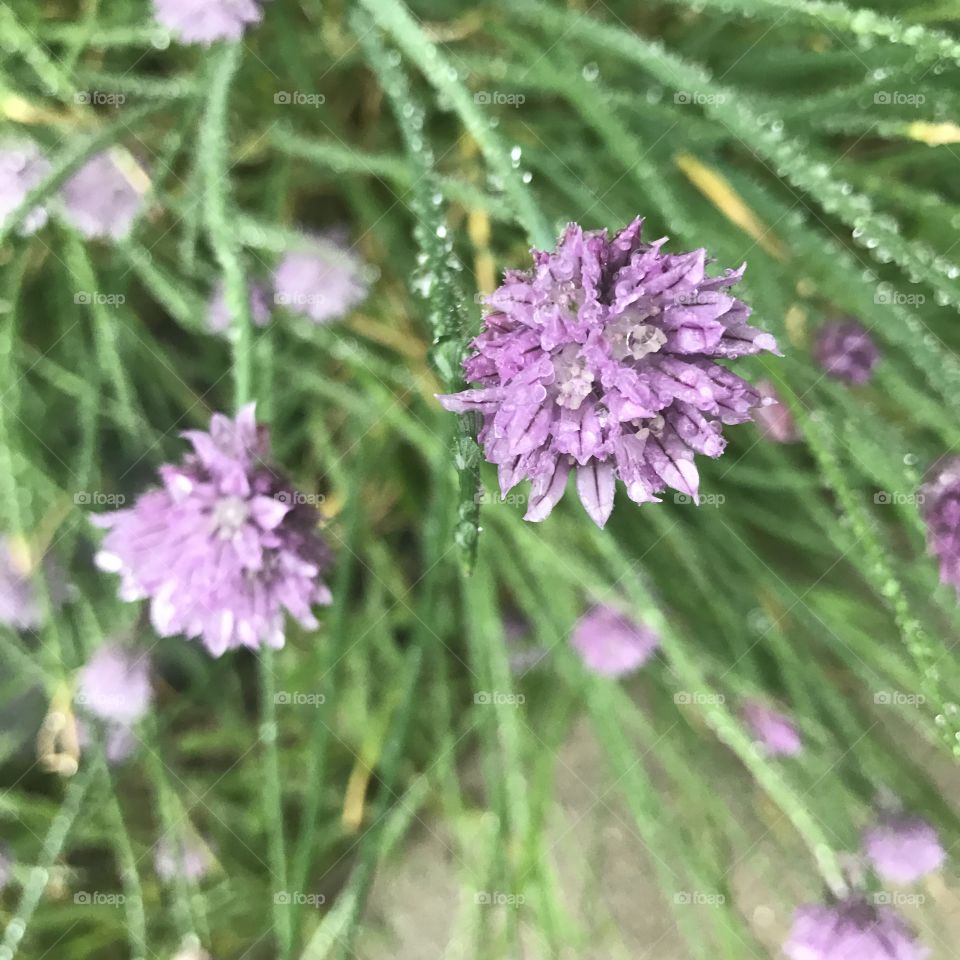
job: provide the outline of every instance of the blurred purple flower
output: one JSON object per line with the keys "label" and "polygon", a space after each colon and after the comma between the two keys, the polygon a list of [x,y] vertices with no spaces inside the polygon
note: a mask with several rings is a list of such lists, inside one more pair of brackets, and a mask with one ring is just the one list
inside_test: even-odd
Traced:
{"label": "blurred purple flower", "polygon": [[607,605],[599,605],[592,608],[578,620],[574,627],[571,642],[589,669],[604,676],[617,677],[634,671],[649,660],[660,645],[659,637],[651,628],[636,623]]}
{"label": "blurred purple flower", "polygon": [[368,286],[364,273],[362,261],[353,249],[344,244],[339,244],[335,253],[294,251],[287,254],[278,265],[274,274],[274,302],[319,324],[328,323],[341,317],[365,298]]}
{"label": "blurred purple flower", "polygon": [[788,407],[783,404],[773,384],[767,378],[757,381],[756,388],[762,398],[762,404],[754,411],[754,419],[762,436],[769,441],[777,443],[794,443],[801,439],[796,423]]}
{"label": "blurred purple flower", "polygon": [[572,468],[580,498],[590,517],[602,528],[613,509],[616,479],[623,480],[629,497],[637,503],[655,501],[666,486],[696,498],[699,480],[694,460],[696,453],[718,458],[725,447],[721,425],[748,421],[762,398],[752,386],[714,361],[778,349],[773,337],[746,324],[750,308],[724,291],[739,280],[746,266],[708,279],[705,249],[679,254],[661,253],[665,238],[646,245],[640,238],[642,220],[638,218],[611,240],[605,230],[588,232],[571,223],[553,252],[534,251],[532,272],[508,271],[501,287],[485,300],[491,309],[464,365],[467,380],[481,386],[438,398],[446,409],[460,413],[476,411],[484,416],[480,437],[488,461],[497,464],[502,494],[527,477],[533,482],[526,520],[543,521],[563,495]]}
{"label": "blurred purple flower", "polygon": [[310,607],[331,602],[330,592],[321,578],[331,562],[330,552],[317,529],[319,514],[309,501],[269,466],[269,434],[265,427],[257,426],[253,404],[244,407],[235,419],[215,413],[209,431],[188,431],[184,435],[194,447],[181,464],[161,466],[162,487],[142,493],[132,508],[97,516],[94,522],[109,530],[96,561],[101,568],[122,575],[121,597],[128,601],[150,598],[152,625],[161,636],[181,634],[201,639],[212,656],[237,647],[283,646],[285,609],[309,630],[318,626]]}
{"label": "blurred purple flower", "polygon": [[884,817],[864,833],[863,842],[864,853],[881,880],[896,884],[909,885],[938,870],[945,860],[945,853],[935,829],[922,818],[900,814]]}
{"label": "blurred purple flower", "polygon": [[797,728],[788,716],[758,701],[749,701],[742,706],[743,719],[758,745],[770,756],[793,756],[801,752],[803,744]]}
{"label": "blurred purple flower", "polygon": [[[107,762],[111,765],[119,765],[129,758],[135,750],[138,742],[136,735],[131,727],[114,723],[106,723],[103,730],[104,734],[104,749]],[[94,735],[89,724],[82,719],[76,719],[78,745],[83,748],[89,747],[93,740]]]}
{"label": "blurred purple flower", "polygon": [[921,491],[922,512],[926,523],[928,548],[931,554],[939,559],[940,582],[951,585],[960,595],[960,456],[954,455],[941,460],[932,469]]}
{"label": "blurred purple flower", "polygon": [[67,588],[63,572],[52,558],[45,556],[41,562],[41,570],[37,571],[29,546],[21,537],[0,537],[0,623],[15,630],[29,630],[39,628],[42,624],[45,611],[37,580],[41,576],[46,587],[48,600],[53,609],[57,609],[66,600]]}
{"label": "blurred purple flower", "polygon": [[[226,302],[224,285],[222,280],[215,284],[208,303],[207,326],[212,333],[229,335],[231,330],[232,317]],[[265,326],[271,318],[270,297],[269,290],[265,285],[257,283],[249,283],[249,298],[251,314],[254,324],[260,327]]]}
{"label": "blurred purple flower", "polygon": [[137,654],[132,651],[111,643],[106,643],[99,648],[80,672],[78,680],[77,702],[84,711],[104,721],[123,726],[129,726],[137,722],[149,709],[152,699],[149,658],[144,654]]}
{"label": "blurred purple flower", "polygon": [[[8,143],[0,147],[0,227],[4,224],[9,215],[20,205],[30,191],[49,173],[50,164],[37,146],[30,142]],[[43,227],[48,219],[47,209],[38,205],[28,213],[19,227],[19,234],[29,235]]]}
{"label": "blurred purple flower", "polygon": [[828,323],[818,331],[815,343],[815,354],[817,361],[827,374],[836,379],[860,385],[868,382],[879,359],[879,352],[871,336],[858,320],[852,319]]}
{"label": "blurred purple flower", "polygon": [[87,238],[101,237],[120,240],[126,237],[143,202],[142,194],[107,151],[94,156],[67,181],[62,191],[66,220]]}
{"label": "blurred purple flower", "polygon": [[219,40],[240,40],[247,27],[260,21],[263,15],[261,7],[264,0],[153,0],[154,10],[157,21],[183,43],[208,45]]}
{"label": "blurred purple flower", "polygon": [[195,882],[203,878],[214,864],[214,858],[209,849],[196,838],[182,837],[173,842],[166,834],[157,842],[154,852],[154,864],[157,875],[162,879],[169,882],[179,875],[188,881]]}
{"label": "blurred purple flower", "polygon": [[894,910],[885,906],[876,907],[859,897],[853,897],[832,905],[808,905],[796,910],[792,929],[783,951],[790,960],[923,960],[929,953],[928,949],[919,943],[911,929]]}

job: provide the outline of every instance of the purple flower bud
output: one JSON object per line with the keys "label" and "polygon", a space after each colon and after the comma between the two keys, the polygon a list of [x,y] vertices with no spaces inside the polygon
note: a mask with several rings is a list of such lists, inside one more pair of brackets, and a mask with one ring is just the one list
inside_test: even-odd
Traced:
{"label": "purple flower bud", "polygon": [[267,429],[256,424],[253,404],[244,407],[235,419],[215,414],[209,432],[195,430],[184,433],[194,449],[180,464],[161,466],[162,487],[142,493],[133,507],[97,516],[94,522],[109,530],[97,559],[100,568],[121,575],[121,598],[128,601],[149,599],[152,624],[161,637],[181,634],[201,640],[214,657],[236,647],[283,646],[285,611],[310,630],[318,626],[310,607],[331,602],[330,592],[321,578],[331,563],[330,552],[317,529],[320,516],[312,504],[269,466],[269,438]]}
{"label": "purple flower bud", "polygon": [[795,421],[790,411],[782,402],[772,383],[766,379],[757,381],[756,388],[762,398],[762,403],[754,412],[754,419],[762,436],[769,441],[777,443],[793,443],[799,441],[801,437]]}
{"label": "purple flower bud", "polygon": [[207,45],[220,40],[240,40],[249,25],[259,23],[263,15],[261,7],[263,0],[153,0],[155,16],[158,22],[167,29],[182,43]]}
{"label": "purple flower bud", "polygon": [[43,577],[48,599],[53,609],[57,608],[66,600],[67,588],[63,572],[52,558],[46,557],[42,560],[38,572],[28,544],[21,538],[0,537],[0,623],[17,630],[38,629],[43,623],[44,607],[36,578]]}
{"label": "purple flower bud", "polygon": [[894,884],[909,885],[938,870],[945,860],[945,852],[933,827],[922,818],[900,815],[887,816],[865,832],[863,839],[864,853],[881,879]]}
{"label": "purple flower bud", "polygon": [[328,323],[342,317],[365,298],[368,286],[364,274],[362,261],[352,249],[344,245],[337,250],[312,252],[295,251],[287,254],[277,267],[274,276],[274,302],[319,324]]}
{"label": "purple flower bud", "polygon": [[191,882],[195,882],[201,879],[209,872],[215,861],[209,849],[198,838],[182,837],[173,842],[166,834],[157,843],[154,850],[154,864],[157,875],[168,883],[178,875]]}
{"label": "purple flower bud", "polygon": [[604,676],[616,677],[627,674],[639,668],[651,658],[660,645],[659,637],[651,628],[636,623],[608,606],[599,605],[592,608],[577,621],[570,641],[589,669]]}
{"label": "purple flower bud", "polygon": [[[0,227],[7,218],[22,202],[30,191],[48,175],[50,168],[49,162],[34,143],[7,143],[0,147]],[[47,223],[48,215],[45,207],[37,206],[30,211],[19,227],[19,232],[23,235],[33,234]]]}
{"label": "purple flower bud", "polygon": [[[131,727],[108,722],[104,727],[104,749],[107,762],[112,766],[121,765],[135,752],[138,742],[136,735]],[[81,719],[76,720],[78,745],[82,748],[88,748],[93,740],[93,734],[88,723]]]}
{"label": "purple flower bud", "polygon": [[858,320],[852,319],[825,324],[818,332],[815,344],[815,355],[818,363],[827,374],[836,379],[860,385],[868,382],[879,359],[879,352],[871,336]]}
{"label": "purple flower bud", "polygon": [[[207,325],[211,333],[229,335],[231,330],[232,317],[226,302],[224,284],[222,280],[217,282],[213,290],[208,304]],[[264,327],[271,318],[270,296],[267,288],[263,284],[253,283],[249,285],[249,298],[251,315],[255,326]]]}
{"label": "purple flower bud", "polygon": [[926,521],[928,549],[939,560],[940,582],[953,586],[960,595],[960,456],[951,456],[943,459],[935,465],[921,491],[923,516]]}
{"label": "purple flower bud", "polygon": [[485,300],[491,310],[464,366],[467,379],[480,386],[439,398],[445,409],[460,413],[475,411],[484,416],[480,439],[488,460],[497,465],[502,494],[526,478],[533,482],[526,520],[544,520],[564,493],[568,475],[574,471],[579,498],[592,519],[602,528],[613,509],[616,480],[624,482],[628,496],[638,504],[658,500],[657,494],[668,486],[696,499],[699,479],[694,461],[697,453],[718,458],[725,447],[721,425],[747,422],[762,399],[753,387],[715,362],[777,349],[774,337],[746,324],[751,310],[726,291],[740,279],[745,268],[708,278],[706,250],[675,254],[662,253],[665,238],[648,245],[640,240],[641,220],[637,219],[610,240],[605,230],[588,232],[571,223],[553,253],[533,251],[534,267],[530,272],[508,271],[501,287]]}
{"label": "purple flower bud", "polygon": [[152,698],[152,692],[149,673],[149,660],[145,654],[138,654],[113,644],[108,643],[100,647],[79,673],[77,702],[81,709],[104,721],[126,726],[136,723],[148,711]]}
{"label": "purple flower bud", "polygon": [[747,701],[742,708],[743,719],[758,745],[770,756],[793,756],[801,752],[803,748],[802,740],[796,727],[788,716],[758,701]]}
{"label": "purple flower bud", "polygon": [[62,191],[66,220],[87,238],[109,238],[117,241],[126,237],[143,202],[142,192],[115,161],[109,152],[103,152],[93,157],[68,180]]}
{"label": "purple flower bud", "polygon": [[797,909],[790,934],[783,951],[790,960],[922,960],[929,955],[928,949],[917,941],[915,934],[893,909],[883,906],[877,907],[867,902],[861,897],[853,897],[832,905],[808,905]]}

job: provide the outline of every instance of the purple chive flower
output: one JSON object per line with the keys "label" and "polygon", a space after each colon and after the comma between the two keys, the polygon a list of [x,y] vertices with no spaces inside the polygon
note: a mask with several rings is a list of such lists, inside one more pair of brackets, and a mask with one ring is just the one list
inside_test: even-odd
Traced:
{"label": "purple chive flower", "polygon": [[66,220],[87,238],[108,238],[118,241],[126,237],[143,202],[143,195],[107,151],[94,156],[67,181],[62,191]]}
{"label": "purple chive flower", "polygon": [[310,607],[331,602],[330,592],[320,577],[330,565],[330,553],[317,528],[319,515],[303,496],[269,466],[269,434],[265,427],[257,426],[253,404],[244,407],[235,420],[216,413],[209,431],[188,431],[184,435],[194,447],[181,464],[161,466],[162,486],[143,493],[132,507],[99,516],[94,521],[109,530],[96,561],[102,569],[122,575],[121,598],[130,601],[150,598],[152,625],[161,636],[181,634],[201,639],[212,656],[237,647],[283,646],[285,610],[309,630],[318,627]]}
{"label": "purple chive flower", "polygon": [[[214,286],[208,305],[207,326],[211,333],[229,335],[233,318],[227,305],[223,281],[221,280]],[[249,285],[249,300],[252,319],[256,326],[263,327],[269,322],[271,315],[269,290],[263,284],[253,283]]]}
{"label": "purple chive flower", "polygon": [[[4,224],[9,215],[18,207],[32,189],[48,175],[51,166],[36,144],[25,142],[21,143],[7,143],[0,147],[0,227]],[[37,206],[30,211],[19,226],[20,235],[29,235],[43,227],[47,223],[48,215],[45,207]]]}
{"label": "purple chive flower", "polygon": [[260,22],[264,13],[261,8],[263,0],[153,0],[154,11],[157,21],[174,35],[181,43],[209,45],[220,40],[240,40],[247,27]]}
{"label": "purple chive flower", "polygon": [[867,383],[879,358],[879,352],[871,336],[858,320],[852,318],[826,324],[818,332],[815,343],[815,355],[818,363],[827,374],[836,379],[860,385]]}
{"label": "purple chive flower", "polygon": [[863,842],[864,853],[878,875],[883,880],[894,884],[909,885],[938,870],[942,865],[946,856],[936,831],[931,825],[921,818],[899,814],[885,817],[864,833]]}
{"label": "purple chive flower", "polygon": [[52,559],[45,557],[42,561],[38,572],[28,544],[21,537],[0,537],[0,624],[16,630],[27,630],[36,629],[42,626],[45,610],[37,580],[42,576],[47,592],[47,598],[53,610],[58,608],[66,598],[67,590],[62,570]]}
{"label": "purple chive flower", "polygon": [[341,317],[365,298],[368,286],[361,259],[347,244],[338,244],[336,249],[314,252],[294,251],[287,254],[276,268],[274,275],[274,302],[319,324],[328,323]]}
{"label": "purple chive flower", "polygon": [[950,456],[936,464],[921,491],[923,515],[926,523],[928,550],[939,559],[940,583],[951,584],[960,595],[960,456]]}
{"label": "purple chive flower", "polygon": [[124,726],[132,726],[148,711],[152,698],[149,660],[145,654],[139,654],[110,643],[100,647],[79,673],[77,703],[87,712],[103,721]]}
{"label": "purple chive flower", "polygon": [[699,479],[693,457],[698,453],[717,458],[725,448],[721,425],[746,422],[762,400],[758,391],[715,361],[776,349],[775,338],[748,325],[749,307],[724,292],[741,278],[745,267],[707,278],[705,250],[676,254],[661,252],[666,239],[642,243],[640,217],[610,240],[605,230],[588,232],[571,223],[552,253],[534,250],[532,272],[508,271],[502,286],[485,300],[491,309],[464,365],[467,379],[481,386],[438,398],[446,409],[460,413],[476,411],[484,415],[480,437],[488,460],[497,464],[502,495],[526,477],[533,481],[527,520],[542,521],[562,497],[569,472],[574,471],[579,496],[590,517],[602,528],[612,511],[616,479],[623,480],[628,496],[637,503],[659,500],[656,494],[670,486],[696,499]]}
{"label": "purple chive flower", "polygon": [[777,443],[794,443],[801,439],[796,423],[789,409],[782,403],[773,384],[767,378],[757,381],[756,388],[762,398],[762,404],[754,411],[754,419],[761,434],[767,440]]}
{"label": "purple chive flower", "polygon": [[929,955],[929,950],[918,942],[912,930],[893,909],[885,906],[874,906],[861,897],[853,897],[832,905],[808,905],[797,909],[790,934],[783,951],[790,960],[922,960]]}
{"label": "purple chive flower", "polygon": [[742,708],[742,717],[758,745],[770,756],[793,756],[801,752],[803,744],[797,728],[788,716],[758,701],[748,701]]}
{"label": "purple chive flower", "polygon": [[599,605],[592,608],[580,618],[574,627],[571,642],[589,669],[604,676],[617,677],[634,671],[649,660],[660,645],[659,637],[651,628],[636,623],[608,606]]}
{"label": "purple chive flower", "polygon": [[196,838],[180,838],[173,842],[167,836],[163,836],[157,843],[154,850],[154,864],[157,875],[162,879],[169,882],[179,875],[188,881],[195,882],[203,878],[214,864],[214,859],[209,849]]}

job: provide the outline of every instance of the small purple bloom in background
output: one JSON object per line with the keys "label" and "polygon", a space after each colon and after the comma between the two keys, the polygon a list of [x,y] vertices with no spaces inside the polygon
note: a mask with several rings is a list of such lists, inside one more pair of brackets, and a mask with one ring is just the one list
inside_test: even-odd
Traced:
{"label": "small purple bloom in background", "polygon": [[876,907],[860,897],[853,897],[832,905],[807,905],[796,910],[792,929],[783,951],[790,960],[922,960],[929,955],[929,950],[918,942],[913,931],[894,910],[885,906]]}
{"label": "small purple bloom in background", "polygon": [[[119,765],[128,759],[136,749],[138,741],[136,735],[131,727],[114,723],[106,723],[104,727],[104,750],[107,761],[110,765]],[[83,719],[76,719],[78,745],[82,748],[88,748],[93,741],[94,735],[89,726]]]}
{"label": "small purple bloom in background", "polygon": [[707,278],[705,249],[675,255],[661,252],[666,239],[643,243],[639,217],[610,240],[605,230],[587,232],[571,223],[553,252],[533,251],[533,271],[508,271],[501,287],[485,300],[491,310],[464,366],[467,380],[481,386],[438,398],[446,409],[460,413],[476,411],[484,416],[479,438],[489,461],[497,465],[502,495],[526,478],[533,482],[526,520],[545,520],[564,493],[569,472],[574,471],[580,499],[591,518],[602,528],[612,511],[617,478],[624,482],[628,497],[638,503],[658,501],[656,494],[669,486],[696,499],[699,480],[694,455],[720,456],[725,446],[721,425],[747,422],[762,399],[758,391],[715,361],[777,349],[774,337],[746,324],[751,309],[725,291],[741,278],[745,267]]}
{"label": "small purple bloom in background", "polygon": [[574,627],[571,642],[589,669],[604,676],[617,677],[636,670],[651,658],[660,645],[659,637],[651,628],[636,623],[607,605],[599,605],[592,608],[578,620]]}
{"label": "small purple bloom in background", "polygon": [[67,588],[62,570],[52,559],[45,557],[38,572],[28,543],[20,537],[0,537],[0,624],[18,630],[38,629],[42,624],[44,613],[42,598],[38,590],[37,577],[43,576],[51,606],[54,610],[63,604],[67,594]]}
{"label": "small purple bloom in background", "polygon": [[182,43],[207,45],[220,40],[240,40],[247,27],[260,22],[264,13],[261,8],[263,0],[153,0],[155,17],[160,24],[167,29]]}
{"label": "small purple bloom in background", "polygon": [[858,320],[852,319],[828,323],[818,331],[815,343],[815,355],[818,363],[827,374],[836,379],[860,385],[867,383],[879,358],[879,352],[872,338],[864,326]]}
{"label": "small purple bloom in background", "polygon": [[743,719],[758,745],[770,756],[793,756],[801,752],[803,744],[797,728],[788,716],[758,701],[749,701],[742,706]]}
{"label": "small purple bloom in background", "polygon": [[[208,305],[207,326],[212,333],[230,335],[232,318],[226,302],[223,280],[214,286]],[[255,283],[248,284],[251,316],[255,325],[261,327],[265,326],[271,318],[270,295],[266,285]]]}
{"label": "small purple bloom in background", "polygon": [[879,877],[883,880],[894,884],[909,885],[938,870],[945,860],[945,853],[935,829],[921,818],[900,814],[885,817],[864,833],[863,842],[864,853]]}
{"label": "small purple bloom in background", "polygon": [[[7,218],[21,203],[30,191],[49,173],[50,165],[46,158],[35,144],[28,142],[18,143],[6,143],[0,146],[0,227]],[[19,227],[19,232],[23,235],[33,234],[47,223],[48,215],[45,207],[37,206],[28,213]]]}
{"label": "small purple bloom in background", "polygon": [[800,440],[801,436],[794,419],[788,407],[783,404],[772,383],[765,378],[756,383],[756,388],[762,398],[762,403],[754,412],[753,418],[760,432],[765,439],[777,443],[793,443]]}
{"label": "small purple bloom in background", "polygon": [[960,595],[960,456],[949,456],[935,465],[921,491],[923,516],[926,521],[928,549],[939,561],[940,582],[952,586]]}
{"label": "small purple bloom in background", "polygon": [[179,875],[188,881],[195,882],[203,878],[214,864],[214,857],[208,848],[197,838],[182,838],[172,842],[167,836],[163,836],[156,844],[154,854],[154,864],[157,875],[162,879],[169,882]]}
{"label": "small purple bloom in background", "polygon": [[86,238],[100,237],[120,240],[126,237],[143,202],[143,191],[136,186],[108,151],[94,156],[67,181],[62,192],[66,220]]}
{"label": "small purple bloom in background", "polygon": [[269,432],[256,423],[253,404],[244,407],[235,419],[215,413],[209,431],[188,431],[184,435],[194,447],[181,464],[161,466],[162,486],[143,493],[132,507],[94,517],[95,524],[109,529],[96,560],[101,569],[120,574],[122,600],[149,599],[152,624],[161,637],[181,634],[200,639],[214,657],[235,647],[283,646],[285,610],[309,630],[319,626],[310,607],[332,601],[322,576],[331,563],[330,551],[317,529],[320,516],[312,504],[269,466]]}
{"label": "small purple bloom in background", "polygon": [[139,654],[108,642],[100,647],[79,673],[76,701],[82,709],[103,721],[128,727],[137,722],[148,710],[152,700],[149,660],[145,654]]}
{"label": "small purple bloom in background", "polygon": [[345,244],[338,244],[336,248],[314,252],[294,251],[287,254],[277,267],[273,277],[274,302],[319,324],[331,322],[343,316],[365,298],[368,288],[363,262],[353,250]]}

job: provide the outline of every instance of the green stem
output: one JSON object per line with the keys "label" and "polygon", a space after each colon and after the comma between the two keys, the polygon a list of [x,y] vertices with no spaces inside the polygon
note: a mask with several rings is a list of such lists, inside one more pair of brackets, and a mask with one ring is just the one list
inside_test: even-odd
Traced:
{"label": "green stem", "polygon": [[39,860],[31,870],[27,880],[16,912],[7,925],[0,948],[0,960],[13,960],[33,915],[49,882],[50,869],[61,852],[79,811],[96,767],[92,763],[75,776],[68,786],[64,799],[43,843]]}
{"label": "green stem", "polygon": [[208,99],[200,136],[200,157],[203,168],[204,192],[204,217],[209,238],[224,277],[224,294],[233,325],[232,334],[234,389],[234,404],[238,409],[252,399],[251,315],[248,295],[235,228],[231,221],[228,113],[230,87],[239,65],[242,51],[242,44],[226,44],[213,58]]}
{"label": "green stem", "polygon": [[261,714],[260,740],[264,748],[264,810],[268,831],[268,848],[272,878],[274,927],[280,957],[284,960],[292,954],[292,917],[290,907],[292,894],[288,887],[288,869],[285,847],[281,784],[277,740],[277,731],[273,661],[273,649],[267,645],[260,652],[259,663]]}

